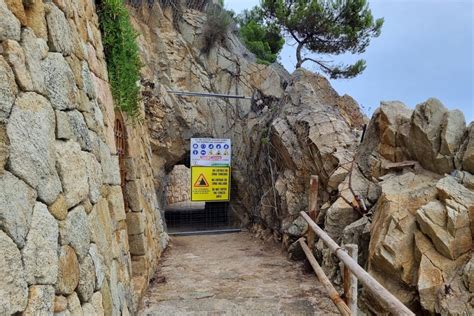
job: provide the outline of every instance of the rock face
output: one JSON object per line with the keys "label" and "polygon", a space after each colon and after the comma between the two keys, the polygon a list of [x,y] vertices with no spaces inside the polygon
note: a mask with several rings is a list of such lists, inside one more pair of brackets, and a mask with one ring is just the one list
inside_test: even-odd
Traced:
{"label": "rock face", "polygon": [[[371,226],[368,260],[369,272],[402,301],[413,308],[435,313],[455,315],[472,312],[469,289],[463,281],[461,271],[472,256],[473,234],[473,190],[469,189],[471,173],[462,169],[467,146],[471,141],[469,131],[460,112],[446,110],[437,100],[431,99],[411,111],[399,102],[383,103],[375,113],[368,127],[365,139],[356,156],[358,165],[365,177],[374,179],[381,188],[381,194],[372,210],[373,216]],[[456,168],[461,168],[450,175],[442,177],[443,173],[450,173]]]}

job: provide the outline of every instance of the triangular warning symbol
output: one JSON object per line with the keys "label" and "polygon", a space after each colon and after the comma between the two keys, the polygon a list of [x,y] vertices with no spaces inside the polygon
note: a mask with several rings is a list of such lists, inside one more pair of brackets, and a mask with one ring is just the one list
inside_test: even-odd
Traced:
{"label": "triangular warning symbol", "polygon": [[209,185],[206,179],[202,173],[200,175],[194,184],[194,187],[208,187]]}

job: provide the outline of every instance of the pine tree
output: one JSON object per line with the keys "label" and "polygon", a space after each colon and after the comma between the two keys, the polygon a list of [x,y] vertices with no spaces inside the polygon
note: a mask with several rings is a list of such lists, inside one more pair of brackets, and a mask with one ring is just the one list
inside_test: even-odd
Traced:
{"label": "pine tree", "polygon": [[310,61],[318,65],[322,71],[326,73],[332,78],[352,78],[361,73],[366,67],[366,63],[362,59],[351,65],[340,64],[336,65],[318,58],[309,57],[304,52],[333,55],[338,55],[346,53],[359,54],[364,52],[370,43],[371,38],[380,36],[384,20],[374,18],[366,0],[262,0],[261,5],[263,14],[268,22],[277,25],[296,41],[296,55],[297,61],[296,68],[301,67],[303,63]]}

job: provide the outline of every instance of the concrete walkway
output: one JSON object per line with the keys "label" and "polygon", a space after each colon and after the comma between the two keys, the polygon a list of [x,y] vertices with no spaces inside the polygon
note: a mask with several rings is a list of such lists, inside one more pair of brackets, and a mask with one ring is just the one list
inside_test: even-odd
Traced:
{"label": "concrete walkway", "polygon": [[139,315],[325,315],[338,314],[337,310],[325,293],[323,287],[312,274],[303,274],[302,263],[296,263],[287,259],[280,249],[253,238],[249,233],[243,232],[234,234],[174,237],[164,257],[155,279],[143,301]]}

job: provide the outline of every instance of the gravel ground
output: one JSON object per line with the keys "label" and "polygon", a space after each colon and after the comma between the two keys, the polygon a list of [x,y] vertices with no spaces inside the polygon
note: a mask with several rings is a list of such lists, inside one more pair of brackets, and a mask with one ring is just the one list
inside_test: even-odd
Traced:
{"label": "gravel ground", "polygon": [[165,254],[154,280],[143,300],[139,315],[325,315],[338,314],[336,309],[326,294],[322,286],[313,274],[305,274],[301,263],[288,260],[277,245],[266,244],[246,232],[230,234],[173,237],[170,247]]}

